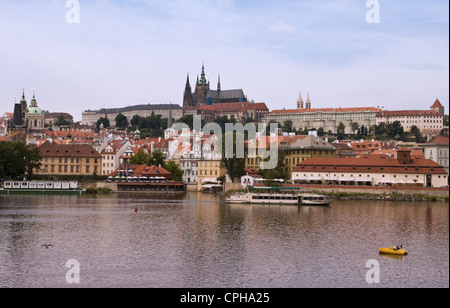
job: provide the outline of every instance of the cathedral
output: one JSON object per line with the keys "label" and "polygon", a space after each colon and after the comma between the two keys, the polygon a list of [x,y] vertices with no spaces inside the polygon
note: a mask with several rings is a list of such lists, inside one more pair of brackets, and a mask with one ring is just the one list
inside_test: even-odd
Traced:
{"label": "cathedral", "polygon": [[247,99],[242,89],[230,90],[222,90],[221,88],[220,75],[218,79],[217,90],[210,89],[210,82],[206,78],[205,69],[203,64],[202,68],[202,72],[200,78],[197,75],[197,79],[195,87],[195,91],[193,92],[190,84],[189,75],[187,76],[187,80],[183,100],[183,107],[200,107],[206,105],[211,105],[221,103],[226,103],[247,102]]}
{"label": "cathedral", "polygon": [[27,134],[31,134],[35,132],[39,132],[43,130],[45,126],[45,118],[44,111],[38,107],[36,99],[34,93],[29,108],[25,96],[24,91],[20,103],[15,104],[14,110],[13,117],[9,124],[9,137],[11,141],[19,141],[25,143]]}

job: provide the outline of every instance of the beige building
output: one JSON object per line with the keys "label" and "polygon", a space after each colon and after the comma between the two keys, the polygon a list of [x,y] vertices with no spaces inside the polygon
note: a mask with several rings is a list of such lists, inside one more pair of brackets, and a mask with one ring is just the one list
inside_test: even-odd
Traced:
{"label": "beige building", "polygon": [[449,174],[450,157],[449,144],[449,136],[436,136],[431,140],[427,143],[421,145],[424,149],[425,158],[432,160],[440,165],[442,165]]}
{"label": "beige building", "polygon": [[417,127],[423,135],[429,134],[434,135],[438,135],[444,127],[444,108],[438,99],[430,108],[430,110],[409,110],[393,111],[381,110],[377,115],[377,125],[383,122],[389,124],[398,121],[401,123],[405,132],[410,132],[413,126]]}
{"label": "beige building", "polygon": [[82,113],[82,125],[92,125],[96,123],[101,118],[106,116],[109,120],[111,126],[115,126],[115,119],[118,114],[123,114],[127,119],[129,123],[133,117],[133,116],[137,115],[141,117],[148,117],[152,115],[160,115],[164,118],[169,118],[170,114],[174,120],[177,120],[183,116],[183,112],[182,108],[178,105],[168,104],[149,104],[145,105],[130,106],[123,108],[116,108],[96,110],[88,110]]}
{"label": "beige building", "polygon": [[42,157],[42,168],[36,172],[37,174],[56,175],[92,175],[94,174],[101,175],[102,156],[90,145],[82,145],[74,144],[60,145],[47,141],[38,148]]}
{"label": "beige building", "polygon": [[115,140],[108,144],[105,148],[101,153],[102,159],[102,175],[110,175],[119,168],[120,161],[120,157],[124,154],[126,150],[131,144],[127,138],[123,140]]}
{"label": "beige building", "polygon": [[[357,108],[337,108],[315,109],[303,109],[281,110],[275,110],[269,113],[266,118],[266,122],[274,121],[279,123],[282,125],[286,120],[291,120],[295,129],[299,130],[310,129],[308,130],[323,128],[325,132],[331,131],[331,133],[336,134],[339,124],[342,123],[345,125],[345,134],[353,134],[351,123],[354,122],[358,123],[360,127],[364,125],[367,128],[369,128],[377,123],[377,114],[379,110],[377,108],[369,107],[359,107]],[[301,107],[301,102],[297,104]],[[310,103],[308,103],[308,107],[310,107]]]}

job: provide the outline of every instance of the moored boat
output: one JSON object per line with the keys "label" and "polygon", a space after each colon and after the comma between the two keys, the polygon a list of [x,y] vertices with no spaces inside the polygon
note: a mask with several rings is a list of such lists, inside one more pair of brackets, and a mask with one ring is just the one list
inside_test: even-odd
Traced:
{"label": "moored boat", "polygon": [[315,194],[309,192],[305,193],[300,190],[300,188],[274,187],[250,187],[248,193],[240,193],[229,196],[226,200],[227,203],[236,204],[268,204],[291,205],[320,206],[330,205],[331,201],[328,196]]}
{"label": "moored boat", "polygon": [[48,194],[65,195],[63,194],[72,195],[81,195],[86,193],[86,190],[78,186],[78,182],[74,181],[69,182],[65,181],[5,181],[3,184],[3,188],[0,189],[0,194]]}

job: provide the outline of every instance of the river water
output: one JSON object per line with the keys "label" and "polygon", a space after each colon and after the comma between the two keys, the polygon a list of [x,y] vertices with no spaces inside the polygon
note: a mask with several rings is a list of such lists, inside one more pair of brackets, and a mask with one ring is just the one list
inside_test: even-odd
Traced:
{"label": "river water", "polygon": [[[160,197],[149,194],[118,194],[103,196],[0,196],[0,287],[66,287],[225,288],[333,288],[420,287],[449,288],[449,205],[444,203],[357,201],[336,201],[329,207],[307,207],[252,205],[227,205],[220,196],[198,193],[189,193],[179,197]],[[402,244],[409,252],[409,256],[399,257],[379,255],[378,248]],[[79,285],[68,284],[65,276],[76,268],[65,267],[67,260],[77,260],[79,272]],[[366,277],[380,278],[370,285]]]}

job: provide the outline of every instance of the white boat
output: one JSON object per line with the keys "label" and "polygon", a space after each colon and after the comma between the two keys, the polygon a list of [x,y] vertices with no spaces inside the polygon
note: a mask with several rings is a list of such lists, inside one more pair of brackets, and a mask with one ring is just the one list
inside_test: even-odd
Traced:
{"label": "white boat", "polygon": [[303,192],[298,188],[270,187],[251,187],[247,193],[240,193],[229,196],[226,200],[227,203],[236,204],[267,204],[290,205],[322,206],[329,205],[331,201],[328,196],[315,194],[308,192]]}

